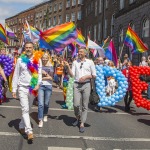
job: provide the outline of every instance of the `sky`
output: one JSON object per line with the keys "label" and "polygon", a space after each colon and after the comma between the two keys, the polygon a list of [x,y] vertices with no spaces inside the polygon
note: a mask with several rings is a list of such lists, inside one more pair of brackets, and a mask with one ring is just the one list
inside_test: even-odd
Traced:
{"label": "sky", "polygon": [[15,15],[20,12],[29,8],[39,3],[46,1],[47,0],[0,0],[0,22],[3,26],[5,22],[5,19]]}

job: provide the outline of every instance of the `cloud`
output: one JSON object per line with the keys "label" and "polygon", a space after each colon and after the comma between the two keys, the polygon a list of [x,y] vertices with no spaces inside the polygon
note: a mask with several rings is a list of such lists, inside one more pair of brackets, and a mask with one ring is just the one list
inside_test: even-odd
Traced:
{"label": "cloud", "polygon": [[31,4],[35,4],[40,3],[45,1],[47,0],[1,0],[1,2],[6,3],[18,3]]}
{"label": "cloud", "polygon": [[5,21],[6,18],[12,15],[12,12],[15,13],[15,9],[11,7],[5,6],[7,7],[1,6],[0,5],[0,9],[2,13],[0,13],[0,23],[4,25]]}

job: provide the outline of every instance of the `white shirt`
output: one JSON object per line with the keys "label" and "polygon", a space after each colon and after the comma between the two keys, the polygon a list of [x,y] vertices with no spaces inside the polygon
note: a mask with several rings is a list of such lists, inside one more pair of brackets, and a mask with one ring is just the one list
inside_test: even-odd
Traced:
{"label": "white shirt", "polygon": [[[42,70],[43,70],[51,76],[53,75],[54,70],[52,65],[48,66],[42,66]],[[52,80],[42,80],[41,85],[51,85],[52,87]]]}
{"label": "white shirt", "polygon": [[[75,82],[79,82],[79,79],[84,76],[89,75],[97,76],[96,75],[96,71],[95,66],[93,61],[88,59],[85,59],[85,61],[82,61],[78,59],[79,60],[75,60],[72,65],[72,71],[75,81]],[[91,80],[87,80],[85,82],[89,81]]]}
{"label": "white shirt", "polygon": [[[27,66],[24,62],[23,63],[21,58],[20,58],[18,58],[17,63],[15,67],[15,69],[12,82],[12,92],[16,92],[18,88],[18,86],[30,86],[30,81],[32,77],[32,75],[30,71],[31,70],[28,70]],[[42,64],[40,59],[39,63],[38,76],[38,83],[39,85],[42,81]],[[32,61],[32,57],[30,60]]]}

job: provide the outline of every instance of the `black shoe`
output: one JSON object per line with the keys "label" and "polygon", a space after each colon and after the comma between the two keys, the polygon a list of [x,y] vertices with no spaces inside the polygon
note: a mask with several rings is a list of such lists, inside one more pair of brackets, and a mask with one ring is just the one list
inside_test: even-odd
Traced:
{"label": "black shoe", "polygon": [[77,120],[72,123],[72,124],[74,127],[78,125],[79,121],[80,120],[75,119]]}
{"label": "black shoe", "polygon": [[100,112],[100,109],[97,105],[94,109],[95,112]]}
{"label": "black shoe", "polygon": [[84,133],[85,129],[85,127],[80,127],[79,131],[80,133]]}

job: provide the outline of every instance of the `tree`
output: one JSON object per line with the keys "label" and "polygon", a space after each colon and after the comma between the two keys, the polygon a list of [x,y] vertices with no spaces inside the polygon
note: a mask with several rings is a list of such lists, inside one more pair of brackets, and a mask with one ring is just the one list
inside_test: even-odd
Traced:
{"label": "tree", "polygon": [[3,48],[4,46],[4,44],[1,40],[0,42],[0,48]]}

